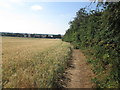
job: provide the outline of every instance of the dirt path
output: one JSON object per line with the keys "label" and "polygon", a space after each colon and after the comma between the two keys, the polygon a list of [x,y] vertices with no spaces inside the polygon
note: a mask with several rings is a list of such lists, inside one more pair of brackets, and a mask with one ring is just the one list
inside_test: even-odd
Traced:
{"label": "dirt path", "polygon": [[69,78],[70,79],[68,83],[67,82],[67,87],[65,88],[92,88],[93,86],[93,84],[91,82],[91,78],[93,75],[91,68],[87,63],[85,59],[85,57],[81,51],[79,50],[74,49],[72,55],[72,61],[73,67],[68,69],[66,72],[67,72],[67,78]]}

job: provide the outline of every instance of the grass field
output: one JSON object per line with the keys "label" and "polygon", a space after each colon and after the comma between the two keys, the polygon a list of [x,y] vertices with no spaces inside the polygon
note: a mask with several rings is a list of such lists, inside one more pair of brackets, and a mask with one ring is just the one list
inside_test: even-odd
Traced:
{"label": "grass field", "polygon": [[62,41],[58,39],[47,39],[31,38],[27,38],[9,37],[3,37],[2,40],[2,55],[3,67],[2,65],[3,72],[2,79],[3,87],[6,88],[47,88],[54,87],[57,80],[59,76],[64,70],[66,66],[67,59],[69,58],[70,50],[70,44]]}

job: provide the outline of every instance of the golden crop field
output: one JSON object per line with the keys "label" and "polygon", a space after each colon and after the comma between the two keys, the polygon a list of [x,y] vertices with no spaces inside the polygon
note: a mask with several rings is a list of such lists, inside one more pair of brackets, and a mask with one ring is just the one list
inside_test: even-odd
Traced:
{"label": "golden crop field", "polygon": [[49,88],[54,86],[55,82],[59,76],[59,74],[63,72],[65,68],[68,57],[69,59],[70,49],[70,44],[58,39],[49,39],[31,38],[27,38],[9,37],[2,37],[2,63],[3,61],[2,68],[3,72],[2,73],[2,81],[3,85],[1,85],[5,88]]}

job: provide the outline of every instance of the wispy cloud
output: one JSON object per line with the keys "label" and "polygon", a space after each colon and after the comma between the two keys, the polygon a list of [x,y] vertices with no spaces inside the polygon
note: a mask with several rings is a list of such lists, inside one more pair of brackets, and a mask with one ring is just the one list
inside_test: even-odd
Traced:
{"label": "wispy cloud", "polygon": [[56,33],[56,34],[59,33],[56,29],[57,29],[57,26],[52,22],[46,22],[39,20],[38,19],[35,15],[35,17],[31,15],[29,16],[25,14],[24,16],[24,14],[20,14],[9,12],[1,11],[0,9],[0,26],[1,24],[0,28],[1,32],[16,32],[21,33],[19,32],[24,33],[40,33],[44,34],[43,33],[47,34]]}
{"label": "wispy cloud", "polygon": [[11,8],[12,7],[11,4],[7,3],[9,2],[0,1],[0,6],[4,8]]}
{"label": "wispy cloud", "polygon": [[23,5],[23,0],[0,0],[0,7],[3,8],[10,10],[11,9],[15,9],[14,5]]}
{"label": "wispy cloud", "polygon": [[21,3],[25,0],[10,0],[10,2],[15,3]]}
{"label": "wispy cloud", "polygon": [[36,10],[36,11],[44,9],[39,5],[35,5],[31,7],[32,10]]}

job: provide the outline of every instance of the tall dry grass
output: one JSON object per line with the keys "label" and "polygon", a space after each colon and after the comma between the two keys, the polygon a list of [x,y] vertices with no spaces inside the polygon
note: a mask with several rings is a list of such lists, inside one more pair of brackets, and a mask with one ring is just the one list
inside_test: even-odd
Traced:
{"label": "tall dry grass", "polygon": [[56,81],[59,76],[59,74],[63,72],[66,66],[67,59],[69,58],[70,48],[70,44],[67,43],[57,39],[44,39],[26,38],[19,38],[7,37],[3,37],[2,41],[3,41],[2,45],[3,45],[2,49],[2,53],[3,67],[2,66],[3,72],[3,78],[2,76],[3,83],[3,87],[6,88],[50,88],[54,86]]}

